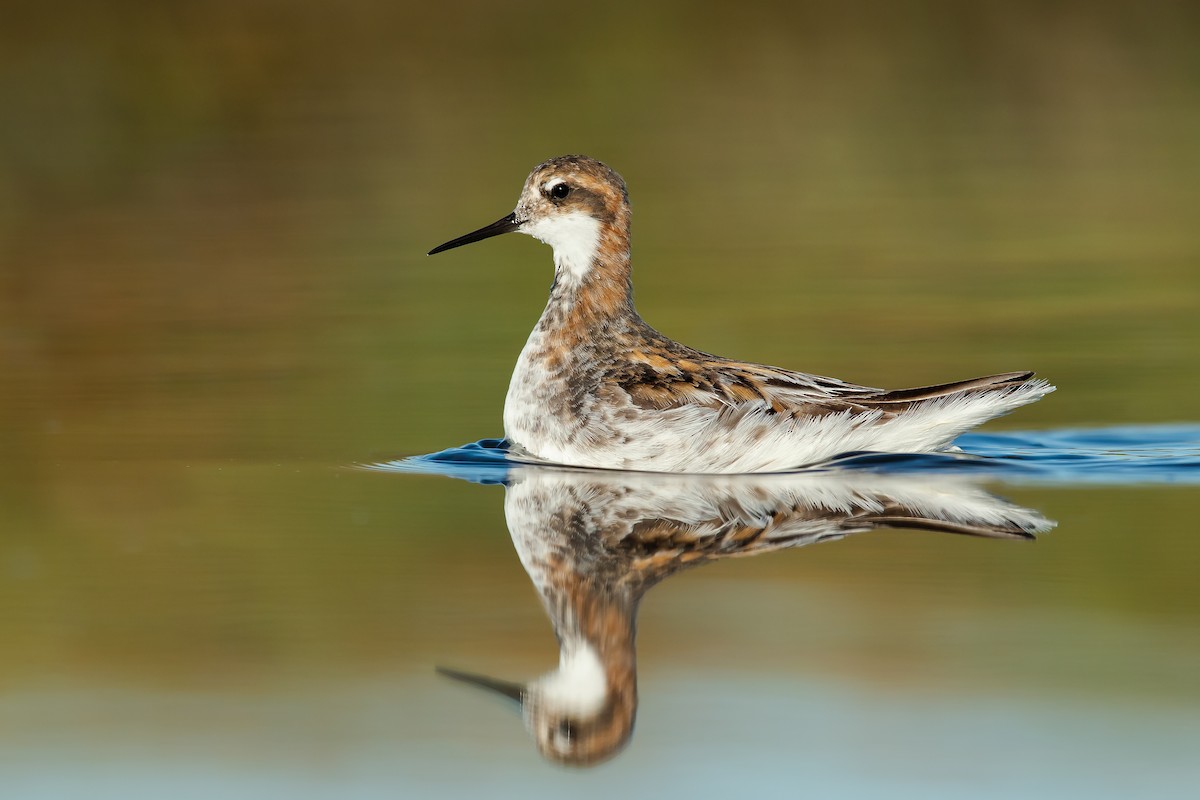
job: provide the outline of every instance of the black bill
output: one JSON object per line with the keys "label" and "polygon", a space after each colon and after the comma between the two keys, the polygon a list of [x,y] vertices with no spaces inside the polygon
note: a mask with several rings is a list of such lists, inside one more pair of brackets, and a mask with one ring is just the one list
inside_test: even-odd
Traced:
{"label": "black bill", "polygon": [[436,672],[452,679],[477,686],[502,695],[523,704],[526,688],[521,684],[504,681],[485,676],[462,672],[439,666]]}
{"label": "black bill", "polygon": [[475,231],[464,235],[433,248],[427,255],[433,255],[454,248],[503,234],[516,231],[519,226],[514,212],[493,223]]}

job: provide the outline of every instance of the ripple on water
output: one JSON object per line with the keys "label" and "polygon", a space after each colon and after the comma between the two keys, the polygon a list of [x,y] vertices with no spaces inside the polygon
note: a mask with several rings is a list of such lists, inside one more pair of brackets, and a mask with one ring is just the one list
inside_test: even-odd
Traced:
{"label": "ripple on water", "polygon": [[[962,453],[924,454],[849,453],[810,469],[847,469],[892,472],[953,472],[970,471],[1015,483],[1200,484],[1200,424],[1163,425],[966,434],[957,441]],[[513,461],[503,439],[486,439],[434,453],[367,465],[371,469],[445,475],[483,483],[501,483]]]}

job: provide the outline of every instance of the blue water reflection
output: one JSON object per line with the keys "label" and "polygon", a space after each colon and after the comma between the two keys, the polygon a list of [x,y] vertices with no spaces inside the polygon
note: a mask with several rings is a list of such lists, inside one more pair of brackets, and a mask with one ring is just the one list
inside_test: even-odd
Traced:
{"label": "blue water reflection", "polygon": [[[831,468],[761,475],[680,475],[576,469],[511,462],[501,441],[489,440],[383,467],[425,471],[505,486],[505,516],[514,545],[552,623],[561,650],[558,667],[531,681],[515,682],[443,668],[443,674],[514,700],[539,751],[550,760],[585,767],[607,760],[625,748],[632,735],[638,704],[635,634],[638,605],[646,591],[681,570],[732,557],[754,556],[885,528],[914,529],[998,539],[1029,539],[1055,525],[1036,511],[1010,503],[980,489],[975,470],[935,473],[927,469],[903,471],[894,457],[883,463],[870,454],[850,456]],[[980,456],[949,456],[941,465],[984,463]],[[851,465],[867,463],[870,469],[851,469]]]}
{"label": "blue water reflection", "polygon": [[884,528],[919,529],[1003,539],[1031,538],[1055,525],[1036,511],[1010,503],[979,488],[980,480],[1097,483],[1194,483],[1200,475],[1200,426],[1160,426],[969,435],[960,440],[961,452],[922,455],[850,453],[825,464],[793,472],[758,475],[681,475],[593,470],[524,463],[510,457],[503,440],[488,439],[432,454],[374,465],[379,470],[435,474],[506,487],[505,514],[514,545],[552,623],[561,650],[558,668],[521,683],[443,668],[442,673],[514,700],[539,751],[550,760],[583,767],[607,760],[625,748],[631,738],[638,706],[635,636],[637,608],[644,592],[682,569],[726,558],[757,555]]}
{"label": "blue water reflection", "polygon": [[[854,453],[842,456],[815,468],[896,472],[983,473],[1008,482],[1035,483],[1194,484],[1200,482],[1200,424],[1068,429],[1029,432],[967,433],[956,442],[963,453],[917,454]],[[370,465],[374,469],[447,475],[483,483],[501,483],[514,461],[509,459],[503,439],[486,439],[434,453]]]}

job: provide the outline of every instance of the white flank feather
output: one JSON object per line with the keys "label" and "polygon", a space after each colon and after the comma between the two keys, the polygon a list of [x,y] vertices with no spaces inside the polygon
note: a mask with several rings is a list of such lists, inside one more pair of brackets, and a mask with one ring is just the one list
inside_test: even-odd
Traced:
{"label": "white flank feather", "polygon": [[[515,376],[505,411],[506,435],[538,457],[552,462],[602,468],[695,473],[738,473],[778,471],[818,463],[847,452],[865,451],[916,453],[945,451],[960,434],[984,422],[1035,401],[1055,390],[1044,381],[1030,381],[1013,387],[985,392],[965,392],[920,402],[890,418],[877,411],[854,413],[846,412],[782,420],[763,404],[730,410],[698,405],[663,410],[638,408],[631,403],[613,410],[597,409],[596,431],[609,431],[616,424],[626,436],[618,443],[606,437],[589,438],[589,430],[557,425],[528,402],[519,387],[538,381],[533,375]],[[536,420],[527,430],[518,422]]]}

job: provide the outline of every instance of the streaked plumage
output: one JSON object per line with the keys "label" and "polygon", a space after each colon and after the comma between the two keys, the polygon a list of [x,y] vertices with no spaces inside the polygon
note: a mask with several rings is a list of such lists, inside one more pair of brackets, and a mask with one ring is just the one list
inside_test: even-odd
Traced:
{"label": "streaked plumage", "polygon": [[435,248],[431,254],[506,232],[525,232],[553,246],[556,270],[549,301],[517,361],[504,407],[505,434],[517,454],[551,462],[580,466],[658,471],[735,473],[781,470],[818,462],[847,451],[927,452],[947,449],[958,435],[982,422],[1039,399],[1055,388],[1025,372],[1007,373],[941,385],[891,391],[850,384],[843,381],[710,355],[673,341],[646,324],[633,307],[630,260],[630,209],[624,180],[607,166],[585,156],[564,156],[544,162],[530,173],[514,212],[491,225]]}

